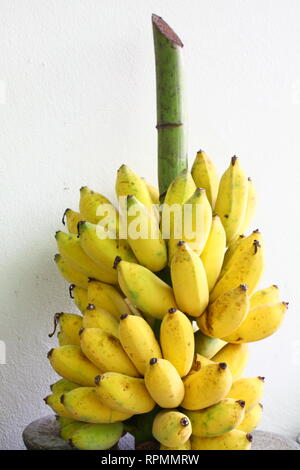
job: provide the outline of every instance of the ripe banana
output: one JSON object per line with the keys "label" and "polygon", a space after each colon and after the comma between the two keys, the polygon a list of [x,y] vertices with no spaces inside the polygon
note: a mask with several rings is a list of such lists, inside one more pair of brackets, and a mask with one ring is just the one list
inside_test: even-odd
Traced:
{"label": "ripe banana", "polygon": [[102,403],[112,409],[123,413],[138,414],[148,413],[155,407],[155,403],[147,390],[143,379],[130,376],[114,372],[107,372],[96,378],[96,390]]}
{"label": "ripe banana", "polygon": [[241,400],[236,400],[227,398],[222,400],[218,403],[206,409],[195,411],[187,411],[185,412],[191,423],[194,436],[207,438],[208,437],[213,437],[222,435],[238,427],[242,422],[245,416],[245,403]]}
{"label": "ripe banana", "polygon": [[209,295],[206,274],[200,257],[192,250],[188,244],[183,241],[179,241],[171,262],[171,275],[176,302],[181,311],[185,312],[193,317],[197,317],[202,314],[208,305]]}
{"label": "ripe banana", "polygon": [[83,426],[87,424],[87,423],[82,422],[78,421],[75,421],[70,423],[65,426],[60,430],[59,434],[62,439],[66,441],[69,441],[75,432]]}
{"label": "ripe banana", "polygon": [[126,420],[132,416],[130,413],[123,413],[111,409],[103,404],[100,400],[95,387],[81,387],[63,394],[61,400],[64,406],[73,417],[73,419],[90,423],[112,423]]}
{"label": "ripe banana", "polygon": [[65,211],[62,219],[63,225],[65,225],[65,221],[66,219],[68,232],[72,234],[78,234],[78,227],[77,229],[78,224],[82,219],[82,217],[79,212],[74,211],[71,209],[67,208]]}
{"label": "ripe banana", "polygon": [[225,270],[228,263],[230,259],[235,252],[236,250],[239,246],[240,242],[242,242],[243,239],[246,238],[244,234],[241,234],[229,245],[226,251],[224,256],[223,265],[221,271],[221,276]]}
{"label": "ripe banana", "polygon": [[59,346],[63,346],[71,344],[70,343],[70,341],[60,330],[57,334],[57,338]]}
{"label": "ripe banana", "polygon": [[158,188],[154,186],[149,183],[148,183],[146,179],[142,177],[142,180],[144,180],[146,184],[148,190],[153,204],[158,205],[160,204],[159,197],[159,192]]}
{"label": "ripe banana", "polygon": [[88,284],[88,277],[80,272],[74,269],[59,253],[54,256],[54,260],[61,275],[63,276],[66,281],[84,289],[86,289]]}
{"label": "ripe banana", "polygon": [[71,414],[65,407],[61,402],[61,398],[62,394],[61,392],[55,392],[57,393],[53,393],[45,398],[44,399],[45,403],[50,407],[51,407],[54,412],[59,416],[73,420],[75,420],[74,419]]}
{"label": "ripe banana", "polygon": [[131,312],[127,304],[122,296],[118,290],[114,287],[96,280],[91,279],[88,283],[88,304],[95,305],[96,308],[102,308],[106,310],[112,314],[118,321],[120,316],[120,315],[126,313],[130,314]]}
{"label": "ripe banana", "polygon": [[195,352],[209,359],[210,359],[218,353],[218,351],[222,349],[226,344],[226,342],[217,338],[213,338],[208,336],[201,332],[201,330],[197,330],[194,334],[195,344]]}
{"label": "ripe banana", "polygon": [[88,424],[82,427],[75,432],[69,442],[72,446],[82,450],[104,450],[109,449],[115,445],[121,437],[123,432],[124,427],[122,423],[115,423],[111,424]]}
{"label": "ripe banana", "polygon": [[288,307],[288,302],[278,302],[272,305],[264,305],[255,308],[250,311],[245,319],[236,330],[229,335],[223,338],[226,341],[233,343],[246,343],[259,341],[275,333],[281,325]]}
{"label": "ripe banana", "polygon": [[[182,216],[181,234],[179,231],[179,236],[176,236],[176,230],[174,236],[170,234],[169,247],[169,259],[171,263],[178,242],[182,240],[186,241],[195,252],[199,255],[202,253],[208,238],[211,229],[212,219],[212,214],[211,207],[207,198],[205,190],[202,188],[196,188],[194,193],[181,207]],[[179,223],[178,226],[180,228]]]}
{"label": "ripe banana", "polygon": [[106,197],[101,194],[94,191],[85,186],[80,189],[80,208],[81,220],[85,220],[91,223],[104,225],[111,231],[117,234],[118,228],[119,215],[117,211],[110,201]]}
{"label": "ripe banana", "polygon": [[[176,239],[177,237],[174,230],[177,226],[182,226],[182,220],[177,218],[182,216],[182,204],[194,194],[196,187],[190,172],[187,170],[183,170],[171,183],[168,188],[162,207],[161,225],[163,237],[168,240],[171,238]],[[182,233],[177,236],[182,236]]]}
{"label": "ripe banana", "polygon": [[66,379],[84,386],[93,386],[95,377],[101,373],[84,355],[79,347],[74,345],[66,345],[49,351],[48,355],[51,365],[57,374]]}
{"label": "ripe banana", "polygon": [[176,410],[163,410],[157,414],[153,422],[152,433],[154,438],[158,441],[163,445],[169,447],[178,447],[183,445],[190,438],[192,431],[191,423],[190,422],[186,415]]}
{"label": "ripe banana", "polygon": [[251,222],[256,210],[257,204],[257,195],[255,187],[251,178],[249,176],[248,179],[248,193],[246,210],[244,218],[240,228],[240,233],[244,233],[248,228]]}
{"label": "ripe banana", "polygon": [[239,261],[240,257],[253,246],[253,243],[263,245],[262,235],[258,229],[256,229],[248,236],[240,235],[228,248],[225,254],[223,265],[220,275],[220,279],[230,268],[236,269],[236,265]]}
{"label": "ripe banana", "polygon": [[[136,197],[129,195],[127,198],[127,210],[128,232],[128,242],[140,264],[152,271],[157,272],[163,269],[167,263],[167,251],[165,242],[161,234],[157,218],[149,211],[147,207],[140,203]],[[120,253],[121,258],[127,261],[135,262],[133,259],[127,259]]]}
{"label": "ripe banana", "polygon": [[188,375],[191,375],[197,372],[203,367],[209,364],[213,364],[215,362],[197,353],[194,356],[194,358],[191,369],[190,370]]}
{"label": "ripe banana", "polygon": [[81,247],[88,257],[92,259],[95,263],[101,267],[103,266],[110,270],[113,266],[116,256],[121,256],[125,261],[136,262],[136,259],[127,241],[114,238],[112,234],[107,232],[103,226],[83,221],[79,223],[78,228],[80,239],[80,243]]}
{"label": "ripe banana", "polygon": [[69,289],[69,294],[72,299],[74,299],[75,304],[83,315],[85,311],[88,304],[87,289],[84,289],[75,285],[76,284],[70,284]]}
{"label": "ripe banana", "polygon": [[145,181],[135,173],[126,165],[123,164],[118,170],[117,174],[116,187],[116,193],[119,199],[121,196],[126,197],[129,195],[132,195],[151,211],[153,210],[153,203]]}
{"label": "ripe banana", "polygon": [[192,450],[250,450],[251,448],[252,436],[241,431],[235,429],[220,436],[208,438],[205,438],[194,436],[191,437],[191,444]]}
{"label": "ripe banana", "polygon": [[192,324],[185,314],[175,308],[171,308],[163,318],[160,329],[160,342],[164,359],[166,359],[172,363],[181,377],[186,376],[190,370],[193,362],[194,350],[195,349],[194,334]]}
{"label": "ripe banana", "polygon": [[80,385],[65,379],[61,379],[54,383],[55,384],[50,385],[50,388],[53,393],[62,393],[70,391],[76,388],[80,387]]}
{"label": "ripe banana", "polygon": [[80,243],[80,239],[76,235],[63,233],[65,232],[58,231],[55,236],[60,254],[65,258],[72,268],[79,271],[86,276],[90,278],[94,278],[107,283],[114,284],[118,283],[116,274],[113,270],[103,266],[96,265],[85,253],[82,249]]}
{"label": "ripe banana", "polygon": [[86,309],[85,314],[82,320],[82,328],[100,328],[108,334],[112,335],[118,338],[119,336],[119,323],[117,319],[110,313],[104,309],[100,308],[96,308],[93,304],[88,304]]}
{"label": "ripe banana", "polygon": [[226,246],[226,234],[221,221],[220,217],[218,215],[214,215],[212,219],[212,223],[210,233],[201,256],[201,260],[203,264],[206,273],[209,291],[212,290],[220,274],[223,262]]}
{"label": "ripe banana", "polygon": [[162,358],[160,347],[149,324],[141,317],[125,314],[120,316],[119,331],[119,337],[124,350],[134,365],[141,375],[144,375],[146,369],[150,359],[154,357],[157,358]]}
{"label": "ripe banana", "polygon": [[239,160],[235,155],[231,160],[230,165],[221,178],[219,186],[218,194],[215,206],[215,211],[220,217],[226,232],[227,244],[229,246],[241,232],[240,230],[245,218],[248,199],[248,181],[246,176],[240,165]]}
{"label": "ripe banana", "polygon": [[175,367],[168,360],[152,357],[145,371],[145,377],[144,377],[146,388],[155,402],[162,408],[177,408],[183,400],[185,391],[183,383]]}
{"label": "ripe banana", "polygon": [[246,413],[259,403],[262,397],[264,389],[264,377],[260,377],[246,378],[241,378],[233,382],[232,386],[230,390],[227,395],[228,398],[233,398],[237,400],[243,400],[246,404],[245,409]]}
{"label": "ripe banana", "polygon": [[225,336],[230,334],[238,328],[246,317],[249,310],[249,298],[247,292],[247,285],[241,283],[241,285],[222,294],[211,304],[209,306],[205,313],[197,319],[198,328],[205,334],[217,338],[225,338]]}
{"label": "ripe banana", "polygon": [[228,344],[222,348],[212,359],[215,362],[226,362],[232,374],[233,380],[236,380],[242,376],[249,359],[249,352],[247,344]]}
{"label": "ripe banana", "polygon": [[263,406],[261,403],[256,404],[251,410],[246,413],[244,418],[240,425],[236,428],[247,433],[249,433],[253,431],[259,424],[262,418]]}
{"label": "ripe banana", "polygon": [[258,242],[254,242],[250,247],[232,257],[230,268],[220,277],[211,293],[210,300],[212,302],[225,292],[241,284],[246,284],[248,287],[248,295],[251,295],[259,282],[263,272],[264,266],[264,253],[263,246]]}
{"label": "ripe banana", "polygon": [[82,317],[78,315],[74,314],[66,313],[61,312],[54,315],[54,331],[47,336],[51,337],[55,334],[57,326],[59,325],[62,334],[65,342],[67,344],[80,346],[79,330],[82,328]]}
{"label": "ripe banana", "polygon": [[134,263],[130,263],[122,260],[116,259],[115,264],[117,268],[119,284],[123,292],[136,307],[143,312],[161,320],[163,317],[170,308],[176,307],[176,304],[172,288],[153,273],[145,267]]}
{"label": "ripe banana", "polygon": [[119,339],[107,333],[100,328],[82,328],[80,332],[81,349],[85,355],[97,368],[103,372],[110,371],[122,373],[135,377],[139,376],[138,372],[123,349]]}
{"label": "ripe banana", "polygon": [[198,151],[191,170],[192,176],[195,182],[197,187],[205,188],[207,196],[213,210],[217,198],[219,183],[219,179],[216,167],[212,161],[203,150]]}
{"label": "ripe banana", "polygon": [[213,363],[203,367],[197,372],[188,376],[184,380],[185,392],[185,396],[181,406],[188,410],[199,410],[213,405],[225,398],[231,387],[232,383],[232,375],[226,363]]}
{"label": "ripe banana", "polygon": [[268,288],[262,289],[253,293],[250,298],[250,309],[252,309],[265,305],[271,305],[276,303],[279,302],[280,293],[279,289],[277,285],[273,285],[269,287]]}

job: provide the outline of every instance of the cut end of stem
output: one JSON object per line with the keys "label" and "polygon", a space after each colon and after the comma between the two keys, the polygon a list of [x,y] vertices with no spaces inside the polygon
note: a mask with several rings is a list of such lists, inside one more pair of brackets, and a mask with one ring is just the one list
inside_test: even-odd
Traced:
{"label": "cut end of stem", "polygon": [[182,42],[178,36],[174,31],[162,18],[155,14],[152,14],[152,23],[161,33],[163,35],[169,40],[173,43],[180,47],[184,47]]}

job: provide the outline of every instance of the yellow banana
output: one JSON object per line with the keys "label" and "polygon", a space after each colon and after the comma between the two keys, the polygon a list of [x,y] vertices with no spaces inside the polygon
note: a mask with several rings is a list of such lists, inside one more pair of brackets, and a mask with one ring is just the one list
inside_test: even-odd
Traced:
{"label": "yellow banana", "polygon": [[191,444],[190,440],[187,440],[186,442],[181,445],[180,445],[176,447],[168,447],[161,444],[160,446],[160,450],[165,450],[169,451],[174,450],[191,450]]}
{"label": "yellow banana", "polygon": [[75,420],[82,421],[89,423],[112,423],[126,420],[132,416],[130,413],[123,413],[111,409],[103,404],[100,400],[100,398],[96,391],[96,387],[81,387],[63,394],[61,400],[64,406],[73,417]]}
{"label": "yellow banana", "polygon": [[130,263],[122,260],[116,259],[115,265],[117,266],[119,284],[123,292],[136,307],[143,312],[157,318],[161,319],[170,308],[176,307],[173,289],[148,269],[140,265],[134,263]]}
{"label": "yellow banana", "polygon": [[201,330],[197,330],[194,334],[195,344],[195,352],[209,359],[211,359],[220,350],[226,345],[226,342],[217,338],[213,338],[208,336],[201,332]]}
{"label": "yellow banana", "polygon": [[154,186],[147,182],[148,181],[144,178],[141,179],[145,181],[145,182],[151,198],[153,204],[158,205],[160,204],[159,197],[159,192],[158,188]]}
{"label": "yellow banana", "polygon": [[45,398],[44,399],[45,403],[50,407],[51,407],[54,412],[59,416],[69,419],[74,419],[71,414],[65,407],[61,402],[61,396],[64,395],[60,392],[55,392],[57,393],[53,393]]}
{"label": "yellow banana", "polygon": [[62,334],[64,338],[64,342],[67,344],[80,346],[79,330],[82,328],[82,317],[78,315],[74,314],[66,313],[61,312],[54,315],[54,331],[47,336],[51,337],[54,335],[57,327],[59,325]]}
{"label": "yellow banana", "polygon": [[[140,203],[136,197],[129,195],[127,199],[128,242],[140,264],[152,271],[155,272],[162,270],[167,264],[167,251],[165,242],[162,237],[157,218],[149,211],[147,207]],[[127,259],[120,253],[121,258],[127,261],[135,262],[131,259]]]}
{"label": "yellow banana", "polygon": [[261,403],[255,405],[251,410],[246,413],[244,418],[240,425],[236,428],[247,433],[253,432],[252,431],[258,426],[260,422],[262,417],[263,407]]}
{"label": "yellow banana", "polygon": [[248,295],[251,295],[259,282],[263,272],[264,266],[264,253],[263,246],[261,246],[259,242],[254,241],[250,247],[243,251],[232,258],[230,268],[220,277],[210,295],[210,301],[212,302],[217,299],[220,295],[233,288],[241,284],[246,284],[248,287]]}
{"label": "yellow banana", "polygon": [[262,289],[253,293],[250,298],[250,309],[252,309],[265,305],[271,305],[276,303],[279,302],[280,293],[279,289],[277,285],[273,285],[269,287],[268,288]]}
{"label": "yellow banana", "polygon": [[250,311],[245,319],[236,330],[229,335],[223,338],[226,341],[233,343],[246,343],[259,341],[275,333],[281,325],[288,307],[288,302],[278,302],[271,305],[264,305],[255,308]]}
{"label": "yellow banana", "polygon": [[239,160],[236,156],[232,157],[230,165],[223,175],[220,181],[217,199],[215,206],[215,211],[220,217],[226,232],[227,245],[230,245],[241,232],[240,230],[242,226],[246,213],[248,197],[248,181],[244,172],[240,166]]}
{"label": "yellow banana", "polygon": [[80,208],[81,220],[85,220],[91,223],[104,225],[111,231],[117,234],[118,229],[118,225],[119,215],[117,211],[110,201],[106,197],[101,194],[94,191],[85,186],[80,189]]}
{"label": "yellow banana", "polygon": [[121,256],[125,261],[136,262],[136,259],[127,241],[113,238],[113,234],[109,234],[101,225],[92,224],[88,222],[81,221],[78,226],[81,247],[88,257],[90,257],[99,267],[104,266],[108,269],[112,269],[113,267],[116,256]]}
{"label": "yellow banana", "polygon": [[65,426],[60,430],[59,434],[62,439],[66,441],[69,441],[75,432],[83,426],[87,424],[87,423],[82,422],[78,421],[75,421],[70,423]]}
{"label": "yellow banana", "polygon": [[55,384],[50,385],[50,388],[53,393],[62,393],[70,391],[76,388],[80,387],[81,386],[73,382],[69,381],[65,379],[61,379],[54,383]]}
{"label": "yellow banana", "polygon": [[185,392],[185,396],[181,406],[188,410],[199,410],[213,405],[225,398],[231,387],[232,383],[232,375],[226,363],[213,363],[200,368],[199,371],[186,377],[184,380]]}
{"label": "yellow banana", "polygon": [[226,362],[232,374],[233,380],[236,380],[242,376],[249,359],[249,352],[247,344],[228,344],[222,348],[212,359],[215,362]]}
{"label": "yellow banana", "polygon": [[76,284],[70,284],[69,289],[69,294],[72,299],[74,299],[74,302],[77,307],[81,312],[83,315],[85,311],[88,304],[87,289],[84,289],[75,285]]}
{"label": "yellow banana", "polygon": [[193,362],[194,351],[195,347],[193,327],[190,321],[185,314],[174,308],[171,308],[163,318],[160,329],[160,342],[164,359],[166,359],[172,363],[181,377],[186,376],[190,370]]}
{"label": "yellow banana", "polygon": [[97,308],[102,308],[106,310],[112,314],[118,321],[120,316],[120,315],[126,313],[130,314],[131,312],[125,300],[120,293],[116,288],[107,284],[91,279],[88,284],[88,303],[93,305]]}
{"label": "yellow banana", "polygon": [[191,423],[194,436],[201,437],[215,437],[226,433],[238,427],[243,421],[245,414],[245,403],[241,400],[236,400],[227,398],[212,406],[202,410],[194,411],[187,411],[185,412]]}
{"label": "yellow banana", "polygon": [[88,277],[75,269],[59,254],[55,254],[54,260],[56,264],[59,271],[66,281],[84,289],[86,289],[88,284]]}
{"label": "yellow banana", "polygon": [[174,236],[170,234],[169,247],[169,259],[171,263],[178,241],[182,240],[186,241],[195,252],[199,255],[202,253],[208,238],[211,229],[212,219],[212,211],[204,189],[202,188],[196,188],[194,193],[182,206],[182,229],[178,239],[174,233]]}
{"label": "yellow banana", "polygon": [[[187,170],[183,170],[170,184],[167,191],[162,208],[162,213],[161,222],[163,237],[168,240],[178,238],[175,234],[174,228],[182,225],[182,204],[194,194],[196,187],[190,172]],[[183,235],[179,233],[179,237]],[[171,258],[170,253],[169,254],[169,258]]]}
{"label": "yellow banana", "polygon": [[209,364],[213,364],[215,362],[197,353],[194,356],[194,358],[191,369],[190,370],[188,376],[197,372],[203,367]]}
{"label": "yellow banana", "polygon": [[190,422],[186,415],[176,410],[163,410],[158,413],[155,417],[153,423],[152,431],[153,437],[163,445],[169,447],[177,447],[181,446],[188,441],[191,435],[192,429]]}
{"label": "yellow banana", "polygon": [[252,436],[241,431],[235,429],[220,436],[206,438],[194,436],[191,437],[191,446],[192,450],[250,450],[251,448]]}
{"label": "yellow banana", "polygon": [[63,225],[65,225],[65,221],[66,219],[68,232],[72,234],[78,234],[78,224],[82,219],[82,217],[79,212],[74,211],[71,209],[67,208],[65,211],[62,219]]}
{"label": "yellow banana", "polygon": [[100,370],[104,372],[107,371],[111,371],[123,373],[135,377],[140,375],[123,349],[119,340],[119,339],[107,333],[100,328],[83,328],[80,332],[81,348],[86,357]]}
{"label": "yellow banana", "polygon": [[107,372],[96,378],[96,390],[102,403],[112,409],[123,413],[138,414],[148,413],[154,408],[155,403],[147,390],[143,379],[137,378],[114,372]]}
{"label": "yellow banana", "polygon": [[67,336],[65,336],[60,330],[57,334],[58,345],[61,346],[69,345],[72,344]]}
{"label": "yellow banana", "polygon": [[246,413],[259,403],[262,397],[264,389],[264,377],[260,377],[245,378],[241,378],[233,382],[232,386],[230,390],[227,395],[227,398],[232,398],[238,400],[243,400],[246,404],[245,409]]}
{"label": "yellow banana", "polygon": [[244,218],[240,228],[240,233],[244,233],[248,228],[251,222],[256,210],[257,202],[257,195],[255,187],[251,178],[249,176],[248,179],[248,191],[247,204]]}
{"label": "yellow banana", "polygon": [[223,262],[225,252],[226,244],[226,234],[220,219],[219,215],[214,215],[212,219],[212,223],[210,233],[201,256],[201,260],[203,264],[206,273],[209,291],[212,290],[220,274]]}
{"label": "yellow banana", "polygon": [[239,246],[240,242],[242,242],[242,240],[246,238],[244,234],[241,234],[229,245],[226,251],[224,256],[223,265],[221,271],[221,276],[225,270],[228,263],[230,259],[235,252]]}
{"label": "yellow banana", "polygon": [[66,345],[49,351],[48,355],[51,365],[57,374],[66,379],[84,386],[93,386],[94,384],[95,377],[101,373],[84,355],[79,347],[74,345]]}
{"label": "yellow banana", "polygon": [[198,151],[191,170],[192,175],[197,187],[205,188],[207,196],[212,208],[214,208],[217,197],[219,184],[219,179],[216,167],[212,161],[203,150]]}
{"label": "yellow banana", "polygon": [[125,314],[120,316],[119,333],[119,337],[123,348],[134,365],[141,375],[144,375],[145,371],[150,359],[154,357],[157,358],[162,358],[160,347],[149,324],[141,317]]}
{"label": "yellow banana", "polygon": [[121,437],[123,432],[124,427],[122,423],[115,423],[111,424],[88,424],[79,428],[72,436],[69,442],[72,446],[77,448],[81,450],[104,450],[109,449],[115,445]]}
{"label": "yellow banana", "polygon": [[252,247],[253,243],[263,245],[262,235],[258,229],[256,229],[248,236],[240,235],[228,248],[225,254],[224,260],[221,272],[219,278],[223,277],[224,274],[231,268],[235,269],[236,264],[239,262],[240,257]]}
{"label": "yellow banana", "polygon": [[162,408],[177,408],[183,400],[185,391],[183,383],[175,367],[168,360],[152,357],[145,371],[145,376],[144,378],[146,387],[151,396],[158,405]]}
{"label": "yellow banana", "polygon": [[101,266],[94,263],[91,258],[88,257],[82,249],[80,243],[80,239],[75,235],[58,231],[55,236],[60,254],[65,258],[72,268],[79,271],[86,276],[90,278],[94,278],[107,283],[116,284],[117,282],[117,278],[116,274],[113,270],[108,268],[103,265]]}
{"label": "yellow banana", "polygon": [[192,250],[188,244],[183,241],[179,241],[171,262],[171,276],[176,302],[181,311],[185,312],[193,317],[197,317],[202,314],[208,305],[209,295],[206,274],[200,257]]}
{"label": "yellow banana", "polygon": [[241,285],[222,294],[211,304],[203,315],[197,319],[197,323],[200,329],[204,334],[218,338],[223,338],[236,330],[246,317],[249,310],[249,298],[247,292],[247,285],[241,283]]}
{"label": "yellow banana", "polygon": [[108,334],[112,335],[118,338],[119,336],[119,323],[117,319],[110,313],[104,309],[100,308],[101,307],[96,308],[93,304],[88,304],[82,322],[82,328],[100,328]]}
{"label": "yellow banana", "polygon": [[119,199],[121,196],[126,197],[129,195],[133,195],[144,205],[150,210],[153,211],[153,203],[145,181],[135,173],[126,165],[122,165],[119,169],[117,173],[116,188],[116,193]]}

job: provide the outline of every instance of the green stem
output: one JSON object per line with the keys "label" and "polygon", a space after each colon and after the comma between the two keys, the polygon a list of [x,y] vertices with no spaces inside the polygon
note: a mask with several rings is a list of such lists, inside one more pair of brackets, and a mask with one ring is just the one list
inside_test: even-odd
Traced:
{"label": "green stem", "polygon": [[152,15],[156,70],[157,119],[158,143],[158,177],[160,194],[162,200],[171,181],[183,170],[187,168],[187,141],[186,136],[184,88],[183,81],[182,51],[183,45],[180,39],[176,34],[164,20],[156,15]]}

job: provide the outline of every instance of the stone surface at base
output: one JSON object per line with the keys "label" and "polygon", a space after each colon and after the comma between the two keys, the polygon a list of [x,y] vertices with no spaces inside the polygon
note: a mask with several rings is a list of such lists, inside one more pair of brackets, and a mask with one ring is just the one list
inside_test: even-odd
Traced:
{"label": "stone surface at base", "polygon": [[[53,415],[50,415],[32,422],[32,423],[27,426],[23,432],[23,438],[26,448],[30,450],[73,450],[65,441],[60,438],[59,433],[59,426]],[[253,435],[252,450],[300,450],[300,446],[297,442],[280,435],[262,431],[256,431],[252,433]],[[126,434],[119,442],[118,447],[121,450],[134,450],[134,439],[130,434]]]}

